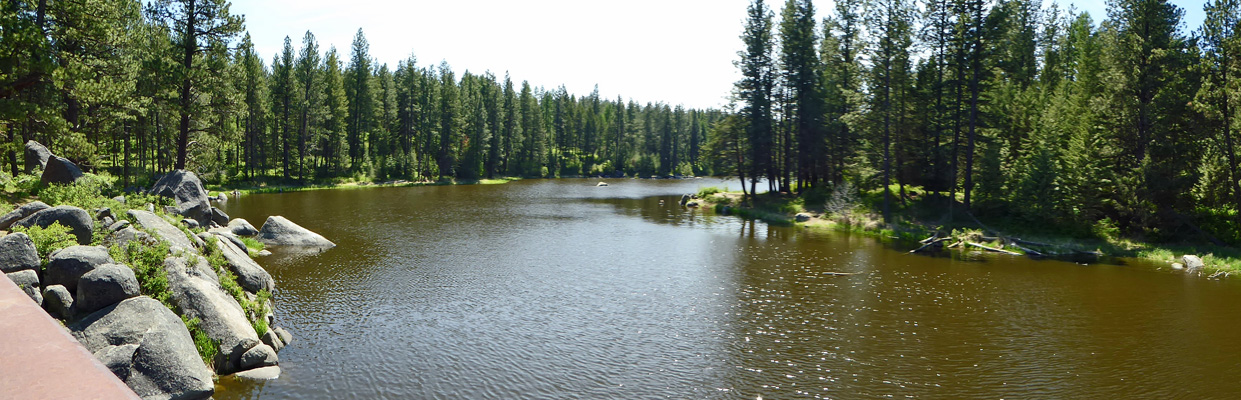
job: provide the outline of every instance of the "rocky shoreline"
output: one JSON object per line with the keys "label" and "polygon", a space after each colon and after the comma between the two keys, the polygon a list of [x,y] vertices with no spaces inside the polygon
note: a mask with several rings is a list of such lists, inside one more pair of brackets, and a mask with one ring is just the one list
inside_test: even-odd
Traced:
{"label": "rocky shoreline", "polygon": [[[22,290],[140,397],[148,399],[208,399],[214,392],[216,375],[230,375],[253,379],[275,379],[280,373],[278,352],[293,340],[291,333],[276,324],[271,297],[277,286],[271,275],[255,261],[243,237],[272,246],[330,248],[334,243],[279,216],[270,216],[259,230],[243,219],[231,219],[213,205],[193,172],[175,171],[162,178],[148,194],[170,198],[174,205],[158,210],[152,202],[132,209],[126,198],[119,197],[106,201],[117,206],[90,210],[71,205],[50,206],[38,201],[27,203],[0,218],[0,230],[14,230],[0,237],[0,269]],[[70,242],[37,245],[64,230],[60,237]],[[48,168],[44,163],[44,175],[77,168]],[[66,185],[81,177],[81,173],[69,174]]]}

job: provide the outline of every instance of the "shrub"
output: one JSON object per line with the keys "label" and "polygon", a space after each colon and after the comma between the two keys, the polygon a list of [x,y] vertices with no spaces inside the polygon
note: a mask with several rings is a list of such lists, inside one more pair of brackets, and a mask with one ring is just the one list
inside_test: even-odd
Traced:
{"label": "shrub", "polygon": [[28,228],[16,226],[12,227],[12,232],[24,232],[29,236],[34,244],[41,259],[46,263],[49,255],[54,251],[69,247],[77,244],[76,237],[71,233],[71,229],[62,225],[57,221],[46,228],[35,226]]}
{"label": "shrub", "polygon": [[93,174],[85,174],[82,178],[71,184],[52,184],[39,190],[39,196],[42,201],[52,206],[65,205],[74,205],[88,210],[97,208],[114,206],[116,202],[104,196],[105,191],[111,190],[111,185],[103,178]]}
{"label": "shrub", "polygon": [[211,339],[200,327],[200,321],[198,318],[188,319],[182,315],[182,318],[193,339],[197,351],[206,365],[213,366],[215,357],[219,352],[219,343]]}
{"label": "shrub", "polygon": [[142,243],[135,240],[130,242],[125,246],[113,246],[110,250],[111,256],[117,261],[130,266],[134,271],[142,294],[158,300],[170,309],[175,309],[171,302],[171,294],[166,272],[163,267],[163,262],[169,253],[170,245],[162,240],[155,243]]}

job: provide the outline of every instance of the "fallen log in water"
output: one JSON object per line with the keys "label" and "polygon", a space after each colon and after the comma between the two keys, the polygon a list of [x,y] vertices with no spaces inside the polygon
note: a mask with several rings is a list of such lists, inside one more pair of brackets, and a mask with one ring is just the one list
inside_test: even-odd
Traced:
{"label": "fallen log in water", "polygon": [[987,246],[976,243],[971,242],[967,242],[964,244],[971,246],[987,250],[989,251],[1002,253],[1012,255],[1019,256],[1023,255],[1023,254],[1007,250]]}

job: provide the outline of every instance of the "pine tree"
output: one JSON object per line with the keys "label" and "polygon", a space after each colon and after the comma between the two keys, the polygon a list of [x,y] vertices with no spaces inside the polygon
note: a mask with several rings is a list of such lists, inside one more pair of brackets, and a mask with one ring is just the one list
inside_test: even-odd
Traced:
{"label": "pine tree", "polygon": [[775,181],[776,175],[772,158],[773,135],[772,103],[774,87],[774,64],[772,58],[772,14],[762,0],[754,0],[748,8],[744,32],[741,37],[746,49],[739,53],[741,59],[736,64],[742,73],[743,79],[735,84],[738,96],[743,105],[742,113],[745,117],[748,140],[751,154],[750,167],[750,193],[754,195],[759,178],[765,175],[770,185]]}
{"label": "pine tree", "polygon": [[195,63],[208,48],[212,41],[229,41],[243,29],[243,18],[229,14],[230,3],[226,0],[158,0],[150,3],[152,17],[169,25],[174,33],[173,43],[178,53],[178,69],[175,73],[180,81],[180,101],[179,106],[180,122],[177,140],[175,169],[184,169],[186,165],[187,148],[191,129],[191,119],[197,110],[194,106],[195,92],[195,83],[212,73],[204,70],[202,62]]}

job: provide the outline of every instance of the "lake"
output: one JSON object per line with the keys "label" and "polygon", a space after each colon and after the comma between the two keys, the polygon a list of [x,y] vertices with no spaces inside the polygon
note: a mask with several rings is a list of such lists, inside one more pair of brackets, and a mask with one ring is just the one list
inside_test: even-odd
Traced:
{"label": "lake", "polygon": [[339,244],[324,253],[299,254],[282,251],[258,261],[276,278],[276,323],[292,332],[295,340],[279,354],[282,377],[258,384],[222,377],[216,399],[627,399],[982,398],[1232,398],[1241,392],[1237,369],[1241,364],[1241,281],[1187,277],[1152,264],[1089,265],[992,255],[950,258],[909,255],[906,248],[863,236],[775,226],[678,206],[680,195],[708,186],[739,187],[737,181],[604,179],[611,186],[595,187],[599,179],[520,180],[509,184],[330,190],[252,195],[228,201],[223,211],[260,226],[268,215],[283,215]]}

